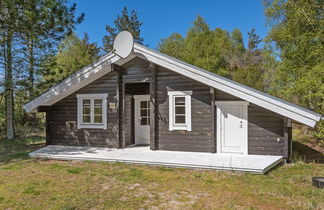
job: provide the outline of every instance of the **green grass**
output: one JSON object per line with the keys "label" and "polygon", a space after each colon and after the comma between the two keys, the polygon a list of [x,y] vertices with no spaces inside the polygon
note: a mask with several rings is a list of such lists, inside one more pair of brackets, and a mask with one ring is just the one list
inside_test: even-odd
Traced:
{"label": "green grass", "polygon": [[197,170],[131,165],[119,163],[63,161],[28,159],[27,152],[45,145],[41,142],[30,140],[16,142],[0,141],[0,209],[131,209],[146,208],[173,209],[237,209],[324,209],[324,191],[313,187],[310,180],[314,176],[324,176],[324,164],[312,163],[306,163],[297,158],[295,163],[278,167],[265,175],[207,170]]}

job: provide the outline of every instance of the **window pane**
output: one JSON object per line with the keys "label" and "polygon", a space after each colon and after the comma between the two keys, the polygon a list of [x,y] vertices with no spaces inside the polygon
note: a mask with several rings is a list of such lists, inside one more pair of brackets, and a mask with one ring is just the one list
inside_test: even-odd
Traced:
{"label": "window pane", "polygon": [[149,101],[140,101],[140,108],[148,108],[149,104]]}
{"label": "window pane", "polygon": [[83,115],[83,123],[90,123],[90,115]]}
{"label": "window pane", "polygon": [[100,106],[101,108],[102,104],[102,99],[96,99],[94,100],[94,104],[95,108],[97,105],[99,107]]}
{"label": "window pane", "polygon": [[90,100],[86,99],[87,100],[83,100],[83,114],[85,114],[89,115],[90,113]]}
{"label": "window pane", "polygon": [[178,105],[185,105],[185,97],[175,97],[175,103],[176,107]]}
{"label": "window pane", "polygon": [[185,122],[185,116],[175,116],[175,123],[184,124]]}
{"label": "window pane", "polygon": [[150,118],[147,118],[143,117],[145,118],[141,118],[141,125],[150,125]]}
{"label": "window pane", "polygon": [[140,111],[140,115],[141,117],[145,117],[148,116],[148,110],[146,109],[141,109]]}
{"label": "window pane", "polygon": [[102,123],[102,115],[95,115],[94,118],[94,123]]}
{"label": "window pane", "polygon": [[183,106],[179,106],[177,107],[176,105],[175,110],[175,114],[185,114],[185,107]]}
{"label": "window pane", "polygon": [[90,99],[84,99],[83,101],[83,105],[87,105],[90,106]]}
{"label": "window pane", "polygon": [[102,107],[95,107],[94,110],[94,114],[101,115],[102,113]]}

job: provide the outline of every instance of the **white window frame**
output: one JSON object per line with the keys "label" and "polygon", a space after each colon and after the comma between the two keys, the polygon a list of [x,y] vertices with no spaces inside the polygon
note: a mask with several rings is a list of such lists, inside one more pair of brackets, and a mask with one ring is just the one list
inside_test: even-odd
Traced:
{"label": "white window frame", "polygon": [[[169,101],[169,129],[170,131],[179,130],[191,131],[192,130],[191,119],[191,99],[192,91],[168,91]],[[175,98],[178,97],[185,97],[185,124],[175,123]]]}
{"label": "white window frame", "polygon": [[[77,121],[78,129],[87,128],[98,129],[102,129],[106,130],[107,128],[107,102],[108,94],[77,94]],[[94,100],[97,99],[101,99],[102,101],[102,123],[95,123],[94,120]],[[90,100],[90,123],[83,123],[82,118],[83,120],[83,100]]]}

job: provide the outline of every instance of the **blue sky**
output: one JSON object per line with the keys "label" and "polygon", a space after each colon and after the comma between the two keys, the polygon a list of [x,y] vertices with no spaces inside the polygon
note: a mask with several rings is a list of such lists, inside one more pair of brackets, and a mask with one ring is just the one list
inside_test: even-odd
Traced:
{"label": "blue sky", "polygon": [[117,15],[121,13],[123,7],[127,6],[129,10],[137,10],[139,19],[143,22],[142,30],[142,34],[145,44],[152,48],[156,48],[161,38],[167,37],[175,31],[184,35],[191,26],[197,15],[202,16],[212,29],[219,27],[226,30],[231,31],[235,28],[239,28],[243,33],[245,44],[247,43],[247,33],[253,26],[256,30],[257,34],[264,38],[267,33],[266,22],[262,0],[201,0],[197,1],[191,0],[165,0],[161,1],[145,0],[82,0],[77,2],[77,15],[84,11],[85,15],[85,21],[77,26],[76,32],[81,37],[85,31],[89,34],[91,42],[97,42],[101,47],[103,36],[106,34],[105,29],[105,25],[112,25]]}

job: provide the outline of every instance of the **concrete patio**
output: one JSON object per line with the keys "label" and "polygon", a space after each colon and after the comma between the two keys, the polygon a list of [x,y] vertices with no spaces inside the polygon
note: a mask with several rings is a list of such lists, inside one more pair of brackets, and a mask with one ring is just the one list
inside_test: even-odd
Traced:
{"label": "concrete patio", "polygon": [[30,153],[29,156],[33,158],[64,160],[83,160],[100,161],[119,162],[135,164],[152,165],[170,167],[176,167],[202,169],[210,169],[247,172],[261,174],[265,173],[284,160],[282,156],[250,155],[245,156],[241,155],[215,154],[210,153],[190,152],[166,151],[158,150],[154,151],[150,150],[149,146],[137,146],[120,149],[89,147],[67,146],[50,145]]}

